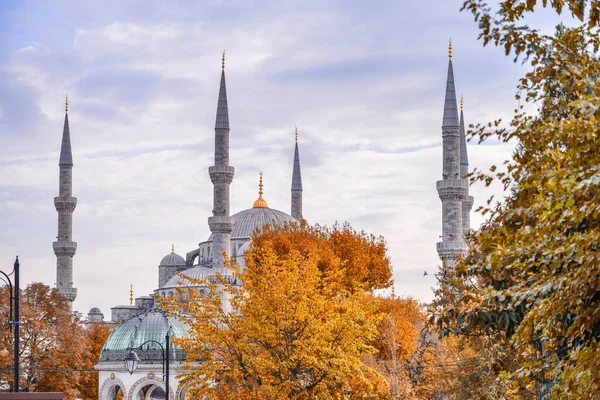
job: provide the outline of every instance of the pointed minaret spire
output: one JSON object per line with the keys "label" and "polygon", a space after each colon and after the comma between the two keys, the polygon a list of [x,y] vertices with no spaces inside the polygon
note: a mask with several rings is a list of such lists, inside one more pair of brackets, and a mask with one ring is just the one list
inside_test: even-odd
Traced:
{"label": "pointed minaret spire", "polygon": [[448,69],[446,86],[445,103],[443,117],[443,127],[459,127],[459,120],[457,107],[455,86],[454,79],[452,61],[452,44],[450,39],[448,52],[449,58]]}
{"label": "pointed minaret spire", "polygon": [[296,126],[295,133],[295,148],[294,157],[292,178],[291,195],[291,216],[300,222],[303,218],[302,213],[302,196],[303,190],[300,163],[299,157],[298,140],[298,129]]}
{"label": "pointed minaret spire", "polygon": [[452,61],[452,43],[450,39],[448,50],[448,68],[446,86],[442,128],[443,150],[443,166],[442,179],[435,184],[442,203],[442,241],[437,244],[437,251],[443,263],[449,265],[454,265],[458,257],[465,254],[466,248],[463,238],[463,201],[467,194],[467,181],[461,177],[461,136]]}
{"label": "pointed minaret spire", "polygon": [[474,201],[474,197],[469,195],[469,189],[468,180],[466,177],[468,173],[468,165],[469,167],[467,146],[464,115],[463,108],[464,103],[462,94],[461,93],[460,106],[460,175],[462,180],[467,182],[465,196],[462,201],[462,220],[463,236],[470,228],[470,214]]}
{"label": "pointed minaret spire", "polygon": [[228,108],[226,88],[224,69],[225,69],[225,53],[223,50],[222,61],[222,72],[221,76],[217,110],[215,129],[229,129],[229,123]]}
{"label": "pointed minaret spire", "polygon": [[77,247],[77,243],[72,240],[72,223],[73,213],[77,203],[77,199],[72,196],[72,175],[73,165],[68,117],[68,98],[66,98],[65,105],[65,117],[59,161],[59,196],[54,198],[54,202],[58,215],[58,228],[57,241],[53,242],[53,246],[54,252],[57,258],[57,272],[56,285],[58,290],[68,301],[71,312],[72,310],[72,304],[76,297],[77,293],[77,289],[73,287],[73,260]]}
{"label": "pointed minaret spire", "polygon": [[59,166],[64,167],[68,166],[72,168],[73,164],[71,146],[70,134],[68,116],[68,97],[66,97],[65,106],[65,116],[63,132],[61,148],[59,162]]}
{"label": "pointed minaret spire", "polygon": [[230,237],[233,226],[233,221],[230,215],[230,187],[234,174],[234,168],[229,165],[229,136],[230,130],[226,89],[224,67],[225,55],[223,51],[222,62],[222,69],[219,92],[215,128],[215,165],[209,168],[209,174],[214,187],[213,198],[213,216],[208,219],[209,227],[213,235],[212,250],[212,259],[213,267],[218,268],[222,268],[224,264],[223,254],[231,255],[230,247],[231,249]]}

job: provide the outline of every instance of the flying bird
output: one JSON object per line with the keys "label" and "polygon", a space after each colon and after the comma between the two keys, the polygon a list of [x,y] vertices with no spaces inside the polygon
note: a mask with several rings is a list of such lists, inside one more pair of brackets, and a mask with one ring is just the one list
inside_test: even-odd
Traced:
{"label": "flying bird", "polygon": [[423,276],[427,276],[428,275],[427,271],[424,271],[424,272]]}

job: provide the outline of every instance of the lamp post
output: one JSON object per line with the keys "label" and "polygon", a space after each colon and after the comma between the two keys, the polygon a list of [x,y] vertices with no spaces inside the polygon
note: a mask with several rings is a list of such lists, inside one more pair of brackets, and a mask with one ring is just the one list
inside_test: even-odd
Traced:
{"label": "lamp post", "polygon": [[[18,257],[17,255],[14,264],[14,268],[11,273],[7,274],[0,270],[0,272],[6,279],[0,277],[3,280],[8,284],[9,288],[10,301],[9,302],[9,323],[12,327],[14,331],[14,383],[11,392],[19,392],[19,339],[20,335],[19,330],[19,317],[20,313],[19,306],[19,298],[20,290],[19,273],[20,265]],[[14,275],[14,287],[9,276]],[[14,302],[14,319],[13,316],[13,300]]]}
{"label": "lamp post", "polygon": [[134,348],[129,347],[124,362],[126,369],[132,374],[137,369],[140,359],[135,351],[138,350],[145,352],[149,351],[151,349],[151,345],[156,345],[160,347],[161,353],[163,373],[163,379],[165,382],[165,398],[169,400],[169,384],[170,346],[171,329],[169,328],[165,336],[165,342],[164,347],[162,343],[155,340],[149,340]]}

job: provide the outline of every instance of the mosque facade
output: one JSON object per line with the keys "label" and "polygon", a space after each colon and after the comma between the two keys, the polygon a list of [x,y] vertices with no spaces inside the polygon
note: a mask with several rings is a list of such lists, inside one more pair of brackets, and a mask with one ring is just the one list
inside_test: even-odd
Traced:
{"label": "mosque facade", "polygon": [[[187,337],[188,327],[179,320],[170,317],[156,306],[155,297],[171,297],[177,287],[187,287],[206,292],[206,286],[193,283],[198,279],[209,280],[217,274],[233,280],[232,272],[225,267],[223,254],[227,254],[244,268],[244,255],[250,244],[250,237],[253,231],[268,224],[277,225],[302,220],[302,185],[297,130],[292,173],[290,214],[270,208],[263,196],[262,173],[259,184],[259,196],[252,208],[230,215],[230,201],[229,188],[236,171],[229,161],[230,130],[223,55],[215,128],[214,165],[208,168],[213,188],[213,211],[208,220],[211,236],[183,256],[176,254],[174,248],[159,262],[157,287],[152,294],[135,298],[131,295],[129,305],[121,305],[111,308],[111,319],[106,321],[101,311],[94,306],[88,314],[87,324],[107,323],[115,326],[104,345],[96,368],[99,373],[99,400],[117,399],[119,391],[126,400],[138,400],[166,398],[162,361],[164,347],[149,345],[135,351],[140,360],[137,369],[132,374],[125,368],[124,359],[130,350],[142,347],[146,343],[165,343],[165,337]],[[450,45],[442,129],[443,147],[443,177],[436,185],[442,204],[442,241],[437,244],[437,250],[442,262],[453,265],[457,258],[465,254],[464,234],[469,228],[469,214],[474,199],[469,195],[467,178],[468,162],[465,134],[465,127],[461,98],[460,117],[458,111]],[[55,200],[58,217],[58,236],[53,248],[57,257],[57,288],[67,299],[71,307],[77,292],[72,283],[73,259],[77,245],[72,240],[72,221],[76,200],[72,195],[72,159],[67,102],[59,165],[60,169],[59,196]],[[187,389],[177,378],[185,361],[185,353],[173,345],[171,340],[169,361],[170,369],[168,399],[185,400]],[[225,298],[224,307],[229,307]]]}

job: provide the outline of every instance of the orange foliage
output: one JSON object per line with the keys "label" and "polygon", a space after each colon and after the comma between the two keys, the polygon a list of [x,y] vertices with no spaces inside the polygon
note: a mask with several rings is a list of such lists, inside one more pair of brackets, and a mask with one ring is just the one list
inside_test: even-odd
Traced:
{"label": "orange foliage", "polygon": [[[66,299],[58,291],[40,283],[32,283],[21,291],[20,304],[20,389],[24,391],[40,391],[63,392],[66,399],[82,398],[87,399],[97,399],[97,372],[85,370],[92,368],[97,361],[99,354],[98,345],[101,346],[107,334],[100,328],[87,332],[81,322],[80,315],[70,313]],[[12,384],[12,357],[13,341],[12,330],[0,329],[0,348],[10,350],[0,352],[0,385]],[[7,288],[2,288],[0,295],[0,315],[3,321],[8,321],[9,308]]]}
{"label": "orange foliage", "polygon": [[[85,333],[86,352],[84,360],[84,368],[92,368],[98,362],[102,348],[111,330],[110,325],[100,324],[94,324],[89,327]],[[81,373],[81,378],[79,384],[80,397],[85,400],[94,400],[98,398],[98,389],[99,385],[98,380],[98,373],[94,372]]]}
{"label": "orange foliage", "polygon": [[[383,237],[379,237],[352,229],[348,223],[336,224],[331,228],[316,225],[312,226],[304,221],[300,224],[288,224],[283,227],[272,227],[268,225],[261,230],[254,233],[252,237],[254,247],[264,249],[270,248],[280,257],[288,256],[292,251],[298,252],[306,259],[309,255],[316,258],[319,269],[323,272],[327,272],[333,269],[342,269],[343,273],[342,282],[349,290],[353,291],[358,288],[366,290],[380,289],[389,287],[391,283],[391,272],[390,261],[386,254],[387,250]],[[341,259],[341,263],[333,262]]]}

